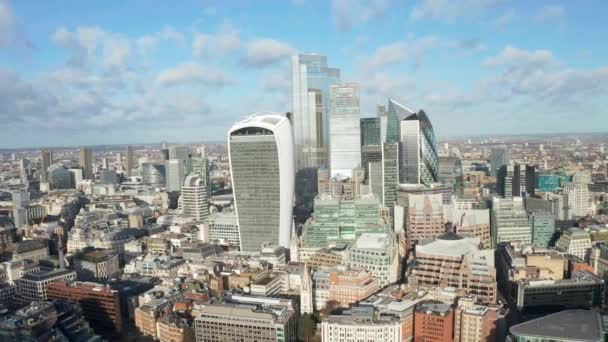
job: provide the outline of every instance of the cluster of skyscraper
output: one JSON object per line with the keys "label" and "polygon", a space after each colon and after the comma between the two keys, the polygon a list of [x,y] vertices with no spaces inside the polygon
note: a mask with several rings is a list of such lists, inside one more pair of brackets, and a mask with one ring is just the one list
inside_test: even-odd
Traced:
{"label": "cluster of skyscraper", "polygon": [[[415,112],[389,98],[387,106],[379,106],[377,117],[361,118],[359,85],[355,83],[342,83],[340,69],[329,67],[325,56],[313,54],[301,54],[292,57],[292,111],[285,116],[269,113],[255,114],[233,126],[228,133],[228,145],[233,189],[243,251],[257,251],[262,243],[278,244],[287,248],[292,227],[292,209],[295,189],[295,206],[311,209],[318,193],[319,175],[329,174],[331,181],[340,182],[351,180],[357,188],[363,181],[358,174],[365,175],[368,192],[375,195],[382,205],[392,208],[399,183],[430,184],[438,181],[438,159],[435,134],[431,123],[424,111]],[[353,192],[361,193],[358,188]]]}

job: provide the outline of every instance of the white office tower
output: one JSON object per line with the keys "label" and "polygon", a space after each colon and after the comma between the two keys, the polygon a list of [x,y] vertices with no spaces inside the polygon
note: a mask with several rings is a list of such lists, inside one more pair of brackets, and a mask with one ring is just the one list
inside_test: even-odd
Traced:
{"label": "white office tower", "polygon": [[180,191],[184,177],[186,172],[183,161],[179,159],[171,159],[166,161],[166,183],[167,191]]}
{"label": "white office tower", "polygon": [[330,137],[329,141],[330,147],[330,167],[331,177],[352,177],[352,170],[361,166],[360,114],[359,91],[359,86],[356,84],[343,84],[339,85],[331,85],[330,90],[329,129]]}
{"label": "white office tower", "polygon": [[564,184],[563,190],[564,200],[563,207],[565,219],[572,219],[582,217],[593,213],[593,208],[591,207],[589,191],[587,184],[573,183]]}
{"label": "white office tower", "polygon": [[532,229],[521,197],[503,198],[493,197],[492,201],[491,216],[491,229],[492,245],[494,249],[498,244],[503,242],[526,243],[532,243]]}
{"label": "white office tower", "polygon": [[274,113],[257,113],[232,126],[228,135],[228,145],[230,168],[238,224],[241,251],[251,252],[259,251],[263,244],[271,244],[289,248],[292,223],[292,214],[295,180],[295,165],[293,140],[291,124],[287,118]]}
{"label": "white office tower", "polygon": [[188,175],[183,183],[180,201],[182,206],[182,217],[193,218],[199,221],[203,221],[209,217],[209,209],[207,187],[204,179],[194,175]]}
{"label": "white office tower", "polygon": [[292,57],[292,118],[296,160],[296,171],[308,168],[316,168],[327,165],[327,143],[329,138],[328,128],[329,89],[332,84],[338,84],[340,79],[340,69],[328,67],[326,56],[311,54],[301,54]]}

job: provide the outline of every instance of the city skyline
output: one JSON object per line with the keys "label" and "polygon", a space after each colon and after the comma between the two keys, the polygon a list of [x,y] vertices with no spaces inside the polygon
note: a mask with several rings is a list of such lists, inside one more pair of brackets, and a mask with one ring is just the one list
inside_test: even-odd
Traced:
{"label": "city skyline", "polygon": [[[578,7],[566,2],[544,2],[528,7],[508,1],[416,2],[382,1],[282,2],[270,9],[245,0],[227,4],[194,1],[171,7],[157,3],[149,7],[136,0],[121,4],[92,3],[85,7],[68,1],[57,16],[42,15],[56,10],[48,4],[0,0],[0,45],[6,53],[0,56],[0,116],[7,126],[0,145],[6,148],[40,146],[126,144],[159,141],[223,141],[228,128],[252,108],[283,113],[291,111],[290,57],[299,53],[317,53],[326,56],[331,66],[342,69],[341,82],[358,82],[361,89],[361,117],[373,116],[376,104],[384,104],[389,96],[415,110],[423,109],[434,120],[438,137],[487,134],[570,133],[602,131],[607,123],[602,108],[608,102],[603,92],[608,86],[607,48],[601,42],[601,15],[608,4],[598,1]],[[314,27],[303,13],[317,14]],[[142,13],[137,25],[133,25],[131,13]]]}

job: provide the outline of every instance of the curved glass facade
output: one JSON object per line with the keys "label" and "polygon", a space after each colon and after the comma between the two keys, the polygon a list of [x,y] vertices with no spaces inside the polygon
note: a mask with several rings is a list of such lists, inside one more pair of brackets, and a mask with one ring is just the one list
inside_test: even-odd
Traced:
{"label": "curved glass facade", "polygon": [[161,164],[147,163],[142,163],[142,180],[143,184],[147,185],[158,186],[164,186],[166,183],[166,171],[165,166]]}

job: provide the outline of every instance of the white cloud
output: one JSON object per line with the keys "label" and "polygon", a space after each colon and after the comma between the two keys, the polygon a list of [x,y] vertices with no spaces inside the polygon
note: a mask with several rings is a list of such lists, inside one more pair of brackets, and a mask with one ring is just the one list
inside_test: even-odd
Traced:
{"label": "white cloud", "polygon": [[426,19],[444,21],[451,21],[462,16],[471,16],[478,15],[485,12],[498,4],[501,0],[426,0],[422,0],[419,4],[415,5],[410,13],[410,20],[422,20]]}
{"label": "white cloud", "polygon": [[240,46],[240,40],[236,31],[232,30],[225,31],[213,34],[195,33],[192,44],[193,55],[200,58],[215,55],[223,55],[238,50]]}
{"label": "white cloud", "polygon": [[494,24],[497,28],[502,29],[504,29],[514,20],[515,16],[515,10],[511,9],[508,9],[507,11],[500,16],[494,20]]}
{"label": "white cloud", "polygon": [[97,55],[98,48],[109,34],[99,27],[79,27],[73,32],[64,27],[60,27],[52,34],[51,39],[55,44],[71,51],[71,56],[68,62],[70,65],[82,67],[86,66],[90,63],[94,63]]}
{"label": "white cloud", "polygon": [[562,21],[565,17],[566,12],[562,6],[554,5],[548,5],[541,8],[535,18],[537,22],[542,23],[551,23],[558,22]]}
{"label": "white cloud", "polygon": [[0,47],[7,47],[13,44],[17,38],[17,19],[13,10],[9,5],[8,1],[0,1]]}
{"label": "white cloud", "polygon": [[242,59],[242,64],[253,67],[260,68],[266,67],[280,62],[287,59],[290,56],[296,53],[296,50],[287,43],[272,39],[266,38],[258,39],[251,42],[247,45],[247,50]]}
{"label": "white cloud", "polygon": [[484,63],[487,66],[498,66],[505,65],[503,66],[525,65],[529,67],[542,67],[549,66],[555,63],[555,59],[551,51],[541,49],[533,51],[529,51],[521,49],[508,45],[497,55],[486,59]]}
{"label": "white cloud", "polygon": [[379,18],[383,15],[390,5],[390,0],[332,0],[331,4],[334,23],[339,30],[347,31],[358,25],[366,23]]}
{"label": "white cloud", "polygon": [[127,69],[128,63],[131,56],[131,45],[128,39],[124,38],[108,38],[104,43],[104,56],[103,65],[107,70],[116,71],[122,71]]}
{"label": "white cloud", "polygon": [[156,79],[157,84],[164,87],[169,87],[190,84],[199,84],[208,86],[221,87],[234,83],[222,71],[204,66],[196,63],[190,62],[188,63],[184,63],[160,72]]}
{"label": "white cloud", "polygon": [[367,60],[365,64],[367,68],[374,68],[384,67],[392,65],[401,63],[405,60],[407,53],[407,45],[404,41],[400,41],[378,47],[374,52]]}
{"label": "white cloud", "polygon": [[426,36],[418,38],[412,38],[406,41],[398,41],[388,44],[380,46],[376,49],[372,55],[365,59],[362,65],[365,71],[372,71],[382,69],[392,65],[400,64],[407,61],[412,67],[416,68],[421,65],[428,52],[447,43],[434,36]]}

